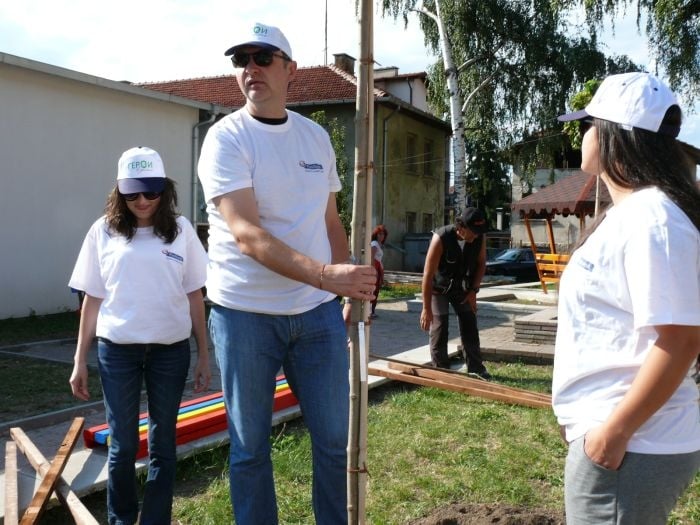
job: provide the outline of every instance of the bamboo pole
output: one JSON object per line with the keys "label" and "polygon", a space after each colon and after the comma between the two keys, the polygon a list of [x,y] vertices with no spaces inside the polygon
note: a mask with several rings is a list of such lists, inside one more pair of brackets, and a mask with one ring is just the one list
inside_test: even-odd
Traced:
{"label": "bamboo pole", "polygon": [[[373,2],[369,0],[359,0],[360,60],[358,73],[355,126],[355,159],[353,213],[351,240],[352,253],[356,260],[362,259],[362,264],[371,264],[370,238],[374,147],[373,142],[374,105],[373,88]],[[365,493],[367,477],[366,460],[367,420],[367,371],[369,348],[369,328],[365,323],[368,312],[368,303],[354,300],[352,304],[350,335],[350,404],[347,469],[348,524],[365,524]]]}

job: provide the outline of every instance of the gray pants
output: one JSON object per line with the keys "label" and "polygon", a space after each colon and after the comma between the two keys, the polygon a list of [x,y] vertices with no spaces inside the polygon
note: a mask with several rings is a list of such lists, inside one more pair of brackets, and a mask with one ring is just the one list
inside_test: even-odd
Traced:
{"label": "gray pants", "polygon": [[565,500],[567,525],[605,525],[610,524],[623,525],[664,525],[677,500],[692,481],[700,467],[700,451],[686,454],[662,455],[642,454],[627,452],[619,469],[615,471],[604,468],[592,462],[584,452],[584,438],[579,438],[570,444],[565,467]]}

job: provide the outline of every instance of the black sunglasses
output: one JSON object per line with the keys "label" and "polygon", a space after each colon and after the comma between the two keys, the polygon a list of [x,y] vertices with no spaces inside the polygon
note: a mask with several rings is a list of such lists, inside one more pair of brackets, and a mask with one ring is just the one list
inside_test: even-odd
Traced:
{"label": "black sunglasses", "polygon": [[247,66],[251,57],[256,65],[263,67],[269,66],[273,61],[273,57],[278,57],[286,61],[292,60],[285,54],[277,54],[270,50],[260,50],[252,53],[248,53],[240,51],[235,51],[231,57],[231,60],[235,68],[242,68]]}
{"label": "black sunglasses", "polygon": [[586,132],[593,126],[594,122],[593,118],[587,117],[582,119],[579,122],[579,129],[581,136],[585,135]]}
{"label": "black sunglasses", "polygon": [[157,199],[161,196],[162,192],[141,192],[137,193],[121,194],[126,201],[135,201],[139,195],[143,195],[146,200],[152,201]]}

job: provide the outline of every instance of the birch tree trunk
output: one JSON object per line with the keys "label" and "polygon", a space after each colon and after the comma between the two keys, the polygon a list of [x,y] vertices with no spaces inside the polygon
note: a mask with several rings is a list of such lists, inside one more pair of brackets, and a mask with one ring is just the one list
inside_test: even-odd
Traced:
{"label": "birch tree trunk", "polygon": [[451,163],[457,206],[457,213],[466,206],[466,154],[464,134],[464,121],[462,111],[462,104],[458,81],[458,69],[454,63],[451,46],[447,36],[447,32],[440,11],[440,0],[435,0],[436,14],[421,8],[415,10],[435,20],[438,27],[440,44],[443,61],[445,68],[446,83],[448,91],[452,132],[451,143]]}

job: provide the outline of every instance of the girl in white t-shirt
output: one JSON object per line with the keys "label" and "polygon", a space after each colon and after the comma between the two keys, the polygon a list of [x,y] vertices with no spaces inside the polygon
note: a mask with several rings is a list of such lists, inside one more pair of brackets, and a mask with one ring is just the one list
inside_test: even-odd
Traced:
{"label": "girl in white t-shirt", "polygon": [[690,374],[700,351],[700,195],[683,148],[675,138],[680,130],[681,112],[674,94],[656,78],[643,72],[608,76],[584,110],[559,119],[579,121],[582,135],[582,170],[600,176],[612,197],[612,205],[579,242],[563,275],[560,286],[553,384],[553,407],[569,446],[565,470],[565,503],[568,524],[664,524],[679,497],[700,469],[700,413],[698,409],[698,389]]}
{"label": "girl in white t-shirt", "polygon": [[388,232],[384,225],[380,224],[374,228],[371,237],[371,248],[372,262],[377,272],[377,276],[374,293],[374,298],[371,302],[371,311],[370,318],[373,319],[377,317],[375,312],[380,290],[384,280],[383,254],[383,250],[388,234]]}
{"label": "girl in white t-shirt", "polygon": [[149,466],[140,518],[140,524],[170,523],[176,463],[176,421],[190,362],[189,337],[194,334],[199,357],[194,371],[195,391],[205,390],[211,381],[202,290],[206,276],[206,254],[190,223],[175,212],[177,199],[173,181],[167,180],[159,154],[150,148],[140,147],[127,150],[119,160],[117,185],[108,196],[105,215],[93,224],[84,241],[69,284],[74,289],[84,292],[78,338],[70,384],[74,395],[81,400],[89,399],[87,356],[94,338],[98,339],[98,364],[110,437],[108,464],[107,502],[109,523],[135,524],[140,513],[136,488],[135,461],[139,446],[139,420],[141,388],[144,381],[148,400],[149,426],[148,434]]}

